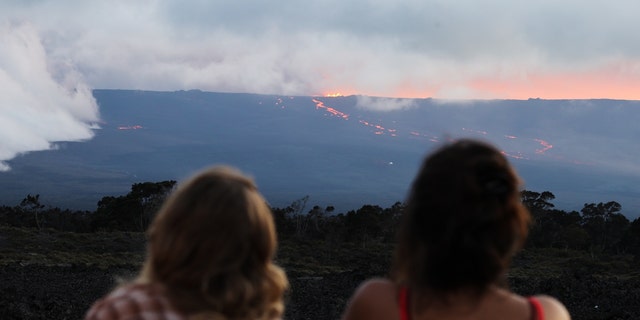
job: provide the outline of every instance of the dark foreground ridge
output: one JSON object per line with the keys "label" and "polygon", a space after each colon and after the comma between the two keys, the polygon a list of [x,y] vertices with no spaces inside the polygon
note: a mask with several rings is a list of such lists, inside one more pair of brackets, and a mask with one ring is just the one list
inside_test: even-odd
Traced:
{"label": "dark foreground ridge", "polygon": [[[14,264],[0,268],[0,293],[0,319],[81,319],[91,303],[112,289],[118,277],[130,277],[137,271],[137,267],[113,267],[106,270],[90,266],[47,266]],[[558,278],[510,278],[509,282],[513,290],[524,295],[542,292],[558,297],[566,304],[574,319],[636,319],[640,312],[640,281],[623,279],[612,277],[604,278],[592,276],[565,273]],[[379,275],[357,270],[321,275],[323,276],[290,275],[291,289],[288,299],[285,319],[311,319],[326,320],[339,318],[347,300],[359,283],[370,277]]]}
{"label": "dark foreground ridge", "polygon": [[[146,226],[138,224],[146,211],[117,210],[113,208],[135,208],[141,200],[136,197],[138,189],[158,185],[152,184],[133,185],[131,194],[120,197],[105,197],[96,212],[73,213],[57,209],[44,209],[37,196],[29,196],[17,207],[0,207],[0,319],[81,319],[91,304],[116,286],[118,278],[128,279],[135,276],[144,260],[146,241],[143,231]],[[638,319],[640,312],[640,218],[629,222],[621,213],[620,205],[614,202],[586,204],[581,212],[566,212],[554,209],[552,192],[523,191],[523,202],[529,207],[536,222],[530,232],[530,238],[523,251],[514,258],[508,280],[512,290],[522,295],[543,294],[553,295],[564,303],[574,319]],[[335,215],[333,207],[324,208],[316,206],[306,210],[306,196],[285,208],[273,208],[279,242],[276,262],[284,268],[291,284],[286,303],[285,319],[339,319],[347,301],[358,285],[368,278],[385,276],[389,269],[398,219],[405,205],[398,203],[389,208],[366,205],[355,211]]]}

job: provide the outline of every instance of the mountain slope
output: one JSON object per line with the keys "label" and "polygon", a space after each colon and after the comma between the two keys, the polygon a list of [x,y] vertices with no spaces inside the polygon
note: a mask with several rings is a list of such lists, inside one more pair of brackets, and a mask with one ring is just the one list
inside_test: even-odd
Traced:
{"label": "mountain slope", "polygon": [[366,97],[290,97],[266,95],[203,92],[199,91],[155,92],[118,90],[95,90],[94,95],[99,105],[103,122],[94,139],[80,143],[60,143],[57,150],[26,154],[9,162],[13,170],[0,174],[0,184],[3,188],[1,203],[15,205],[28,193],[40,193],[44,203],[63,207],[93,210],[101,196],[125,194],[132,183],[173,179],[179,180],[208,165],[220,163],[233,165],[254,176],[261,190],[273,206],[284,206],[308,194],[312,205],[334,205],[339,212],[357,208],[364,204],[390,205],[396,201],[402,201],[423,156],[440,143],[450,138],[471,137],[487,140],[499,146],[517,167],[525,181],[525,188],[538,191],[550,190],[558,197],[554,202],[560,209],[580,209],[585,202],[618,201],[623,205],[623,213],[632,217],[640,215],[640,168],[635,162],[640,152],[635,144],[639,136],[640,102],[601,100],[507,100],[450,102],[429,99],[407,100]]}

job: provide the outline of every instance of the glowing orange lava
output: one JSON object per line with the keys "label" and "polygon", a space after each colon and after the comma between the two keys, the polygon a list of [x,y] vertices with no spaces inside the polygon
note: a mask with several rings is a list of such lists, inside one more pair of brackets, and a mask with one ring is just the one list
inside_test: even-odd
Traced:
{"label": "glowing orange lava", "polygon": [[[498,135],[503,139],[513,141],[517,140],[526,143],[525,150],[516,151],[512,149],[513,147],[500,151],[506,157],[521,160],[530,160],[533,155],[542,155],[549,157],[557,158],[558,156],[550,155],[546,152],[555,146],[550,142],[541,138],[523,137],[518,137],[507,133]],[[357,119],[358,123],[364,126],[369,127],[372,134],[380,136],[385,135],[393,137],[403,136],[402,135],[426,140],[435,143],[439,143],[444,139],[452,139],[440,137],[427,133],[415,130],[399,131],[394,128],[388,128],[377,122],[363,119]],[[317,97],[311,100],[315,103],[316,109],[324,109],[329,115],[341,118],[345,120],[349,120],[349,115],[327,105]],[[460,130],[469,134],[475,134],[490,137],[495,135],[483,130],[467,128],[463,126]],[[576,163],[578,162],[566,159],[562,160]],[[326,95],[337,97],[339,94]],[[278,100],[277,104],[281,104],[283,100]]]}
{"label": "glowing orange lava", "polygon": [[316,103],[316,108],[319,109],[324,109],[328,112],[334,116],[337,116],[347,120],[349,119],[349,115],[335,109],[327,106],[321,101],[316,99],[312,99],[313,102]]}
{"label": "glowing orange lava", "polygon": [[543,147],[539,149],[536,149],[535,153],[542,154],[546,152],[546,151],[554,147],[553,146],[553,145],[546,141],[541,139],[535,139],[533,140],[537,142]]}
{"label": "glowing orange lava", "polygon": [[395,129],[388,129],[380,125],[371,123],[367,121],[363,120],[359,120],[359,124],[360,123],[366,126],[371,127],[374,129],[374,134],[378,135],[382,135],[388,132],[390,136],[395,137],[397,136],[397,130]]}

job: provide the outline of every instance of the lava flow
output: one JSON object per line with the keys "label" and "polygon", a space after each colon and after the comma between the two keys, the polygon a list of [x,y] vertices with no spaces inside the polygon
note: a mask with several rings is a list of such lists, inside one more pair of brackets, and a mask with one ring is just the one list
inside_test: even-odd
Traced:
{"label": "lava flow", "polygon": [[542,145],[542,148],[536,150],[535,152],[539,154],[543,154],[548,150],[554,147],[553,146],[553,145],[546,141],[541,139],[532,139]]}
{"label": "lava flow", "polygon": [[[548,156],[547,151],[553,148],[552,144],[546,140],[538,138],[523,138],[508,134],[504,134],[500,136],[507,141],[508,146],[500,152],[505,156],[510,158],[526,160],[530,159],[531,155],[535,154]],[[372,129],[372,133],[376,135],[388,135],[394,137],[398,137],[398,130],[384,127],[386,126],[361,119],[357,122]],[[326,105],[321,101],[317,99],[311,99],[315,104],[317,109],[324,109],[333,116],[339,117],[345,120],[349,120],[349,115]],[[412,137],[425,138],[434,143],[438,143],[442,140],[436,136],[415,130],[412,130],[407,134]],[[482,135],[487,137],[492,136],[488,131],[473,129],[464,127],[460,129],[468,134]],[[340,94],[327,94],[328,97],[336,97],[341,96]],[[531,146],[532,142],[535,142],[536,146]],[[523,148],[527,150],[516,150]],[[525,146],[521,145],[525,142]]]}
{"label": "lava flow", "polygon": [[349,119],[349,115],[330,107],[323,105],[325,104],[321,101],[316,99],[312,99],[313,102],[316,103],[316,108],[319,109],[324,109],[328,112],[335,116],[337,116],[347,120]]}

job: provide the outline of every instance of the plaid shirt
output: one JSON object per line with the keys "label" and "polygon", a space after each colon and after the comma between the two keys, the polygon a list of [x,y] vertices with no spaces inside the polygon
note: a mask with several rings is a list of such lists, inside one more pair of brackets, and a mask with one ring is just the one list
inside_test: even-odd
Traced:
{"label": "plaid shirt", "polygon": [[161,286],[150,284],[129,284],[116,289],[105,297],[95,302],[85,316],[85,320],[113,320],[118,319],[141,320],[182,320],[187,318],[176,310],[167,299]]}

